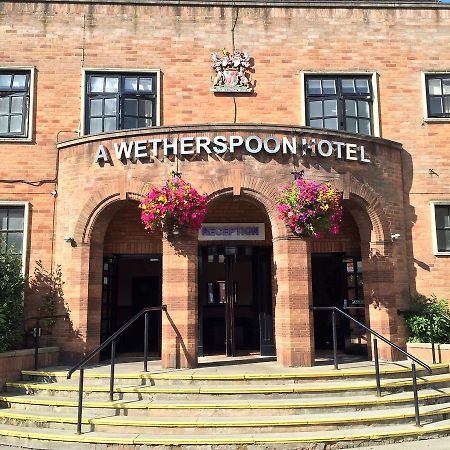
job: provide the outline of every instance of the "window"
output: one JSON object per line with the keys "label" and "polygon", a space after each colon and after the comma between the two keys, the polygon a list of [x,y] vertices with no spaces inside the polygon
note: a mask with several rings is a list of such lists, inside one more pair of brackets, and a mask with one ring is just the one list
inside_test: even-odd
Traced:
{"label": "window", "polygon": [[429,74],[425,76],[426,94],[427,104],[427,117],[432,118],[450,118],[450,74]]}
{"label": "window", "polygon": [[94,134],[122,129],[143,128],[156,125],[157,73],[126,73],[120,74],[108,72],[109,73],[87,73],[86,78],[86,113],[85,128],[87,134]]}
{"label": "window", "polygon": [[0,138],[8,138],[27,137],[28,133],[30,93],[30,85],[31,71],[17,70],[0,70]]}
{"label": "window", "polygon": [[12,249],[13,253],[22,256],[24,249],[24,230],[25,206],[4,206],[0,205],[0,240],[1,244],[0,251],[4,253],[6,246]]}
{"label": "window", "polygon": [[436,238],[435,245],[436,243],[435,249],[437,253],[444,252],[450,252],[450,203],[448,204],[434,204],[434,214],[435,228]]}
{"label": "window", "polygon": [[311,76],[307,75],[305,79],[306,115],[306,124],[311,127],[345,131],[370,135],[374,135],[373,124],[373,103],[372,76]]}

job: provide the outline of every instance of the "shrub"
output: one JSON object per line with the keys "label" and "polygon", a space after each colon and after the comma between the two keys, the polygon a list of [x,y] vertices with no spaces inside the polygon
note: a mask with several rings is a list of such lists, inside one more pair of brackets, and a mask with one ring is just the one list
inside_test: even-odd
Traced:
{"label": "shrub", "polygon": [[4,250],[0,255],[0,352],[8,351],[13,349],[20,345],[22,334],[23,308],[23,300],[24,278],[21,271],[21,259],[2,243],[0,241],[0,249]]}
{"label": "shrub", "polygon": [[419,294],[413,301],[411,310],[405,314],[405,320],[410,332],[409,342],[416,342],[431,343],[431,329],[429,316],[432,315],[433,319],[434,341],[438,343],[450,343],[450,310],[447,301],[443,299],[438,300],[433,294],[430,298]]}

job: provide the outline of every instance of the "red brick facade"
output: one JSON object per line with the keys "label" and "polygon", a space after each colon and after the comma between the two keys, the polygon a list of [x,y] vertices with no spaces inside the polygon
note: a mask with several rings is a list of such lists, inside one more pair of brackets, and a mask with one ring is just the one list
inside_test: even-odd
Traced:
{"label": "red brick facade", "polygon": [[[67,354],[83,351],[80,341],[91,348],[99,344],[102,295],[102,259],[105,254],[163,254],[162,298],[169,308],[162,325],[164,365],[195,365],[197,357],[197,289],[198,243],[194,237],[180,237],[181,252],[174,250],[173,243],[160,235],[148,236],[132,213],[131,202],[137,202],[149,183],[160,183],[176,166],[174,157],[156,158],[150,163],[113,161],[113,165],[93,163],[100,143],[114,153],[113,143],[128,140],[224,135],[305,136],[364,145],[371,163],[328,158],[262,154],[230,158],[212,155],[206,158],[180,157],[179,170],[195,187],[211,196],[210,222],[264,222],[269,233],[266,244],[273,247],[273,297],[278,361],[284,365],[312,364],[314,352],[311,305],[310,253],[343,252],[362,255],[367,316],[371,326],[402,346],[405,341],[405,329],[395,310],[407,307],[411,294],[417,292],[450,298],[450,256],[435,256],[432,243],[431,201],[450,201],[450,171],[447,159],[450,122],[424,120],[424,72],[444,72],[449,69],[450,7],[442,5],[417,8],[273,7],[218,7],[75,3],[3,3],[0,18],[0,31],[5,38],[0,43],[0,69],[15,67],[36,67],[32,104],[35,111],[31,143],[0,139],[0,201],[30,201],[29,236],[25,262],[31,278],[37,259],[50,271],[60,264],[64,279],[64,301],[70,310],[72,329],[59,329],[59,341]],[[91,70],[161,70],[159,121],[162,127],[136,132],[122,132],[76,139],[84,111],[83,72]],[[299,128],[304,124],[304,103],[300,72],[376,74],[380,138]],[[278,218],[274,206],[275,190],[291,179],[294,166],[311,179],[329,180],[345,194],[344,234],[307,243],[292,238]],[[252,75],[256,90],[251,94],[217,94],[210,92],[211,52],[231,47],[234,40],[236,47],[249,52],[254,60]],[[42,300],[31,288],[26,297],[27,314],[34,315]],[[75,238],[72,246],[63,240],[66,235]],[[386,349],[381,349],[385,358],[395,357]],[[393,242],[390,235],[398,233],[401,238]]]}

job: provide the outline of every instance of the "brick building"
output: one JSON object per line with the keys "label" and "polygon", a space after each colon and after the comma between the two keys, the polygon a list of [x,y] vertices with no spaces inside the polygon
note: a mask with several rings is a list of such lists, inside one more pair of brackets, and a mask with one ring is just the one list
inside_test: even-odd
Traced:
{"label": "brick building", "polygon": [[[342,306],[394,342],[404,346],[406,334],[398,309],[406,309],[414,293],[450,298],[450,170],[446,159],[450,134],[450,5],[431,1],[219,1],[73,1],[1,2],[0,86],[0,231],[22,256],[24,270],[31,280],[25,296],[26,315],[32,316],[43,310],[47,290],[56,283],[53,275],[60,270],[64,285],[53,297],[59,311],[70,310],[70,322],[57,322],[51,337],[68,359],[97,345],[144,306],[166,304],[168,312],[152,322],[151,347],[168,367],[196,365],[198,354],[255,352],[275,355],[282,365],[311,365],[316,351],[330,347],[331,332],[328,315],[310,311],[310,306]],[[306,179],[329,182],[343,192],[344,215],[342,233],[311,241],[294,237],[277,216],[274,200],[278,188],[292,181],[292,172],[303,171]],[[171,171],[178,171],[200,191],[210,195],[206,221],[212,233],[148,234],[140,222],[137,203],[150,184],[161,184]],[[250,84],[229,93],[214,84],[211,53],[240,49],[251,56]],[[339,324],[339,346],[346,351],[360,351],[365,339],[344,321]],[[142,350],[134,332],[119,344],[119,351],[127,353]],[[256,235],[234,239],[233,230],[256,229]],[[395,358],[385,347],[383,357]]]}

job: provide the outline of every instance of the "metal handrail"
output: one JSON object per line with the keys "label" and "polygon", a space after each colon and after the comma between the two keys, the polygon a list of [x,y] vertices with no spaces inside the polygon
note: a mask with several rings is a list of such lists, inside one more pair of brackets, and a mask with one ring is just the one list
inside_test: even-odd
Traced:
{"label": "metal handrail", "polygon": [[417,386],[417,376],[415,363],[419,364],[430,374],[432,374],[432,370],[430,366],[425,363],[389,340],[371,328],[367,326],[335,306],[327,306],[323,307],[310,307],[314,311],[332,311],[332,317],[333,347],[334,365],[335,369],[338,369],[337,347],[336,324],[336,312],[337,312],[355,323],[369,333],[378,338],[374,339],[374,354],[377,397],[381,397],[381,387],[380,372],[378,352],[378,344],[376,340],[379,339],[404,355],[413,361],[411,364],[415,414],[416,426],[420,426],[420,421],[418,397]]}
{"label": "metal handrail", "polygon": [[53,315],[41,316],[37,316],[29,317],[23,320],[23,322],[31,321],[35,321],[35,325],[32,330],[32,335],[34,342],[34,370],[38,370],[38,365],[40,342],[40,338],[42,335],[42,329],[40,326],[40,321],[43,320],[56,319],[61,318],[68,319],[70,314],[66,313],[66,314]]}
{"label": "metal handrail", "polygon": [[411,310],[397,310],[398,314],[409,314],[407,313],[414,314],[424,316],[428,316],[430,327],[431,336],[432,356],[433,364],[436,364],[435,340],[434,327],[434,321],[433,317],[434,315],[442,317],[450,323],[450,316],[442,312],[423,312]]}
{"label": "metal handrail", "polygon": [[111,349],[110,388],[109,395],[110,401],[113,401],[114,385],[115,360],[116,352],[116,339],[138,319],[143,315],[145,315],[144,333],[144,371],[148,372],[148,341],[149,319],[149,313],[156,311],[167,311],[166,304],[159,307],[150,307],[142,309],[142,310],[130,319],[108,338],[101,344],[67,372],[67,379],[71,378],[72,374],[78,370],[80,371],[79,379],[78,408],[77,433],[81,435],[82,411],[83,396],[84,374],[84,368],[87,363],[102,350],[111,344]]}

